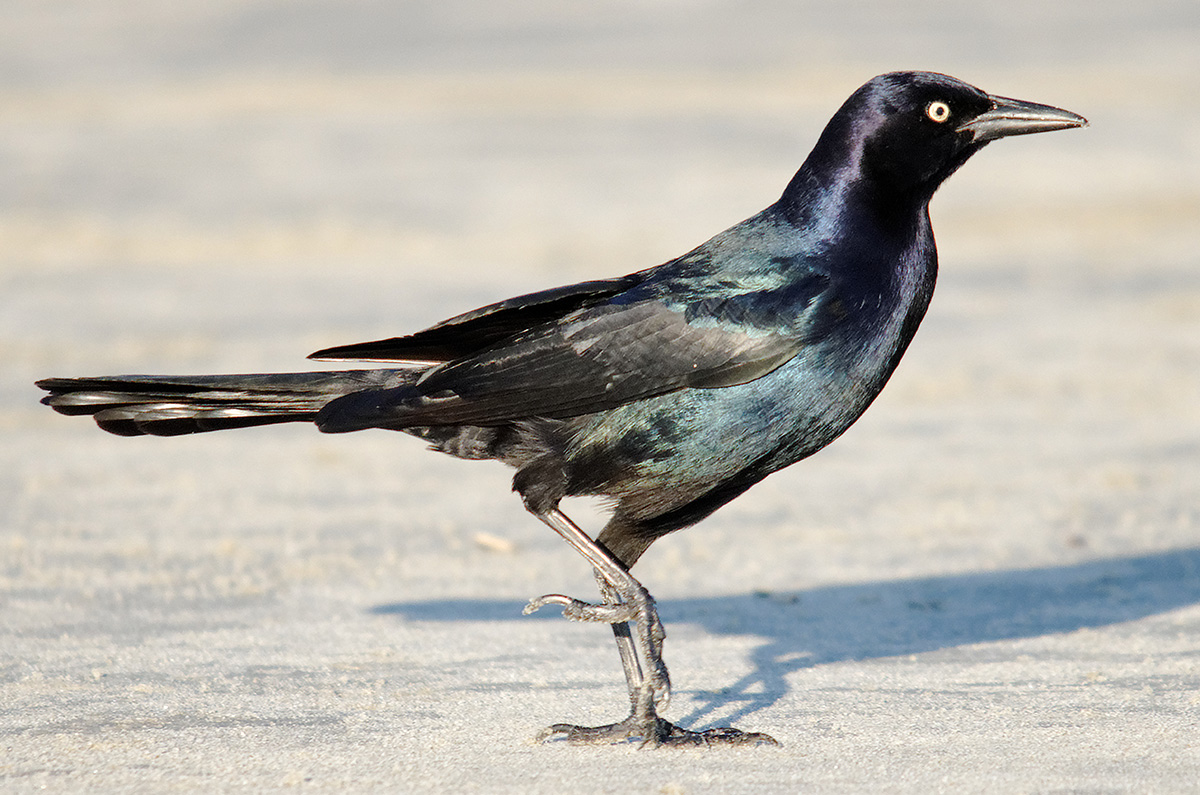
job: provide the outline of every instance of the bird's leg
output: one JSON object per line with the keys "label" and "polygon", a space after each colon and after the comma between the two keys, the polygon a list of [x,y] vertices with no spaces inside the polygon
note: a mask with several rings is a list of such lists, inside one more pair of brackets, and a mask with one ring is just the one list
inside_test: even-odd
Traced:
{"label": "bird's leg", "polygon": [[[597,737],[595,741],[615,741],[640,736],[646,744],[658,744],[659,735],[656,702],[665,705],[669,697],[669,678],[661,657],[662,642],[665,636],[652,596],[626,569],[557,508],[537,516],[561,536],[593,565],[605,601],[599,604],[591,604],[559,594],[547,595],[531,600],[525,612],[531,612],[547,604],[563,605],[565,616],[573,620],[596,621],[613,625],[630,689],[630,697],[633,708],[627,727],[619,723],[621,736]],[[549,729],[550,734],[578,734],[585,727],[566,727],[559,725]]]}
{"label": "bird's leg", "polygon": [[[611,624],[621,660],[632,708],[636,708],[637,700],[637,694],[644,685],[644,677],[637,658],[637,654],[632,640],[629,622],[620,622]],[[619,596],[609,583],[596,570],[595,575],[603,600],[608,603],[619,601]]]}
{"label": "bird's leg", "polygon": [[[640,699],[646,688],[646,679],[633,638],[629,621],[611,624],[624,671],[631,703],[632,714],[637,712]],[[651,629],[650,638],[653,649],[653,658],[658,666],[651,694],[655,710],[666,710],[670,697],[670,683],[668,670],[662,660],[662,644],[665,637],[665,631],[659,623],[657,630]],[[596,571],[596,579],[603,598],[606,603],[616,603],[620,598],[619,593]]]}
{"label": "bird's leg", "polygon": [[747,733],[728,728],[694,732],[675,726],[657,715],[657,708],[665,708],[669,695],[669,677],[661,656],[664,633],[652,596],[623,566],[556,508],[535,515],[559,534],[593,565],[604,601],[594,605],[559,594],[546,595],[532,600],[524,612],[532,612],[548,604],[561,604],[568,618],[612,624],[627,681],[632,709],[629,717],[618,723],[596,727],[556,724],[541,732],[541,740],[560,736],[573,743],[613,743],[640,739],[644,748],[663,745],[774,744],[774,740],[765,734]]}

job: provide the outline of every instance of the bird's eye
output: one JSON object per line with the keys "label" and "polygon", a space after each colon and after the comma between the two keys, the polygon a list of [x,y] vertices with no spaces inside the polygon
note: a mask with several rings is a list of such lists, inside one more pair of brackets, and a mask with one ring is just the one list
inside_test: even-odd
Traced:
{"label": "bird's eye", "polygon": [[937,123],[944,123],[949,119],[951,112],[949,105],[941,101],[934,101],[929,103],[926,109],[926,114],[929,119]]}

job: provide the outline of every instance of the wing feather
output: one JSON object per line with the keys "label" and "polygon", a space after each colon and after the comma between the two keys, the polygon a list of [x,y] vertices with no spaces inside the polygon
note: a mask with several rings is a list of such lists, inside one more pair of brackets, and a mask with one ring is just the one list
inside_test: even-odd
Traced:
{"label": "wing feather", "polygon": [[684,388],[718,388],[744,383],[767,374],[795,356],[805,343],[800,337],[690,322],[684,313],[654,300],[632,304],[606,305],[577,312],[555,324],[536,329],[481,354],[430,368],[412,387],[362,392],[332,402],[316,420],[322,430],[337,431],[368,427],[408,427],[424,425],[497,425],[528,417],[561,418],[591,413]]}

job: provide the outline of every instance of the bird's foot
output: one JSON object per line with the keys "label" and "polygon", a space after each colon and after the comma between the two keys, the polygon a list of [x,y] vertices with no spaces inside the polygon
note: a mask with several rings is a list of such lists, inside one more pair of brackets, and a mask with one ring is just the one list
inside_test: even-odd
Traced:
{"label": "bird's foot", "polygon": [[[530,614],[547,605],[559,605],[563,607],[563,616],[571,620],[599,622],[611,624],[632,623],[649,655],[645,665],[650,673],[642,675],[640,687],[650,696],[650,702],[659,709],[665,709],[670,699],[670,682],[668,670],[662,659],[662,648],[666,635],[653,599],[644,588],[620,602],[589,603],[560,594],[548,594],[530,600],[522,613]],[[635,692],[630,695],[636,704],[639,695]]]}
{"label": "bird's foot", "polygon": [[614,624],[636,620],[637,612],[634,605],[626,603],[610,603],[592,604],[560,594],[548,594],[530,600],[523,610],[523,614],[530,614],[549,604],[556,604],[563,607],[563,616],[569,620],[586,621]]}
{"label": "bird's foot", "polygon": [[700,731],[687,730],[654,715],[647,721],[632,716],[618,723],[595,727],[589,727],[566,724],[556,724],[540,732],[537,737],[538,742],[560,739],[570,744],[580,745],[591,744],[613,744],[639,742],[641,747],[698,747],[780,745],[775,739],[764,733],[746,732],[730,727],[717,728]]}

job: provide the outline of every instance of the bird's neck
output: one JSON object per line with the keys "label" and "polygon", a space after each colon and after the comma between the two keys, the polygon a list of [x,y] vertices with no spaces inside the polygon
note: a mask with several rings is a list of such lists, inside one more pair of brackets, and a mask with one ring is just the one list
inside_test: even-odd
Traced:
{"label": "bird's neck", "polygon": [[901,237],[913,234],[927,216],[928,203],[931,196],[924,191],[901,191],[890,185],[884,185],[865,174],[857,158],[850,158],[835,166],[816,158],[815,151],[788,184],[777,205],[789,222],[799,229],[807,230],[817,238],[832,240],[842,235],[866,232],[869,227],[873,233]]}
{"label": "bird's neck", "polygon": [[937,272],[937,253],[928,213],[928,196],[904,196],[881,188],[865,178],[804,168],[794,177],[777,206],[807,242],[809,249],[819,252],[845,298],[875,310],[871,324],[889,331],[880,337],[900,341],[896,350],[879,353],[889,360],[885,371],[890,374],[922,319],[931,298]]}

